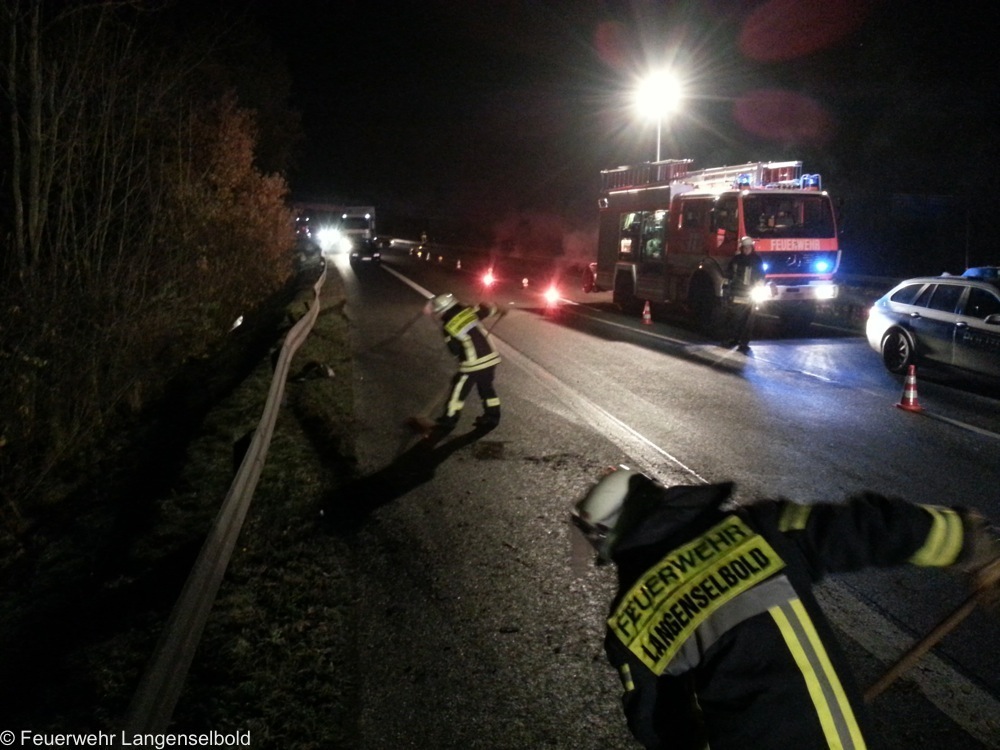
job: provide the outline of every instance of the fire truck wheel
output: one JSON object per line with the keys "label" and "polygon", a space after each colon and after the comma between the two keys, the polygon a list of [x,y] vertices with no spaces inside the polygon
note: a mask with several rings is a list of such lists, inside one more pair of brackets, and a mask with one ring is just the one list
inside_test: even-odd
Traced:
{"label": "fire truck wheel", "polygon": [[639,314],[642,309],[642,303],[635,295],[632,280],[624,274],[618,274],[615,278],[615,282],[613,292],[613,303],[617,305],[624,313],[631,315]]}

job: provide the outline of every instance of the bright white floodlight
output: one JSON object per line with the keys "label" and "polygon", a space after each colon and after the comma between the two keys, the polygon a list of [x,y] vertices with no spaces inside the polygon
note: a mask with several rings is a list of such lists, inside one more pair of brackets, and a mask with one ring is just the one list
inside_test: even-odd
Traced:
{"label": "bright white floodlight", "polygon": [[670,71],[657,71],[641,81],[636,91],[635,100],[637,110],[642,117],[655,120],[657,124],[657,138],[656,161],[661,161],[661,133],[663,120],[678,109],[683,95],[682,87],[679,78]]}

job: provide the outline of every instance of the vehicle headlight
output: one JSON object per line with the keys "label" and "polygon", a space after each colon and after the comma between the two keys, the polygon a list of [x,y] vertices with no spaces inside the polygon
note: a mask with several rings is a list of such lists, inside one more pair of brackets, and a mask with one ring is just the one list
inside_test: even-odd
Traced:
{"label": "vehicle headlight", "polygon": [[317,231],[316,236],[318,243],[322,249],[326,249],[334,247],[340,238],[340,234],[337,229],[328,227],[322,227]]}
{"label": "vehicle headlight", "polygon": [[818,300],[826,300],[836,298],[836,287],[830,283],[825,285],[818,285],[815,290],[815,298]]}
{"label": "vehicle headlight", "polygon": [[759,304],[770,300],[773,295],[771,285],[759,285],[752,288],[750,294],[751,300],[755,303]]}
{"label": "vehicle headlight", "polygon": [[352,249],[352,243],[349,237],[344,237],[340,238],[339,243],[340,250],[343,252],[350,252]]}

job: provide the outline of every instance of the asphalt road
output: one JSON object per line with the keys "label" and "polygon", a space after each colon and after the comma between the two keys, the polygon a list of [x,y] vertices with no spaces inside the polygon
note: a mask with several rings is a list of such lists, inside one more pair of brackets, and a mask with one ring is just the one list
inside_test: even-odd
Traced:
{"label": "asphalt road", "polygon": [[[812,339],[780,339],[763,319],[750,358],[724,349],[681,326],[658,320],[648,326],[613,312],[606,298],[571,295],[554,311],[544,310],[534,290],[510,286],[485,294],[473,278],[452,267],[403,255],[389,255],[384,266],[351,270],[340,255],[332,259],[344,276],[356,356],[359,455],[382,503],[359,532],[360,547],[370,552],[359,592],[364,692],[360,700],[365,747],[634,748],[619,711],[617,679],[602,657],[603,620],[613,589],[613,573],[572,557],[567,512],[604,467],[624,462],[669,483],[735,480],[740,499],[779,494],[804,502],[838,499],[866,488],[922,502],[972,505],[998,519],[1000,416],[996,394],[936,376],[919,379],[920,415],[894,408],[903,388],[858,335],[814,328]],[[998,619],[977,611],[913,671],[872,705],[889,747],[1000,747],[1000,664]],[[844,638],[863,686],[875,680],[890,663],[965,596],[961,582],[943,572],[905,569],[853,575],[822,585],[819,596]],[[499,429],[475,441],[462,436],[480,410],[473,397],[454,438],[431,453],[414,452],[406,417],[437,414],[454,366],[434,323],[420,312],[426,295],[445,291],[470,301],[491,295],[510,312],[492,330],[504,360],[497,378],[505,416]]]}

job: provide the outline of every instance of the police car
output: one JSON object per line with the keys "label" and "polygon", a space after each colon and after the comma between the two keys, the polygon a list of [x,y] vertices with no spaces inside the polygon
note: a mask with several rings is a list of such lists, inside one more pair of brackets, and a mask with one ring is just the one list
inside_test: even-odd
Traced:
{"label": "police car", "polygon": [[903,281],[877,300],[870,309],[866,329],[867,340],[872,349],[881,354],[885,367],[892,373],[905,373],[912,364],[924,363],[941,366],[991,378],[1000,378],[1000,278],[990,278],[987,273],[958,276],[920,277]]}

